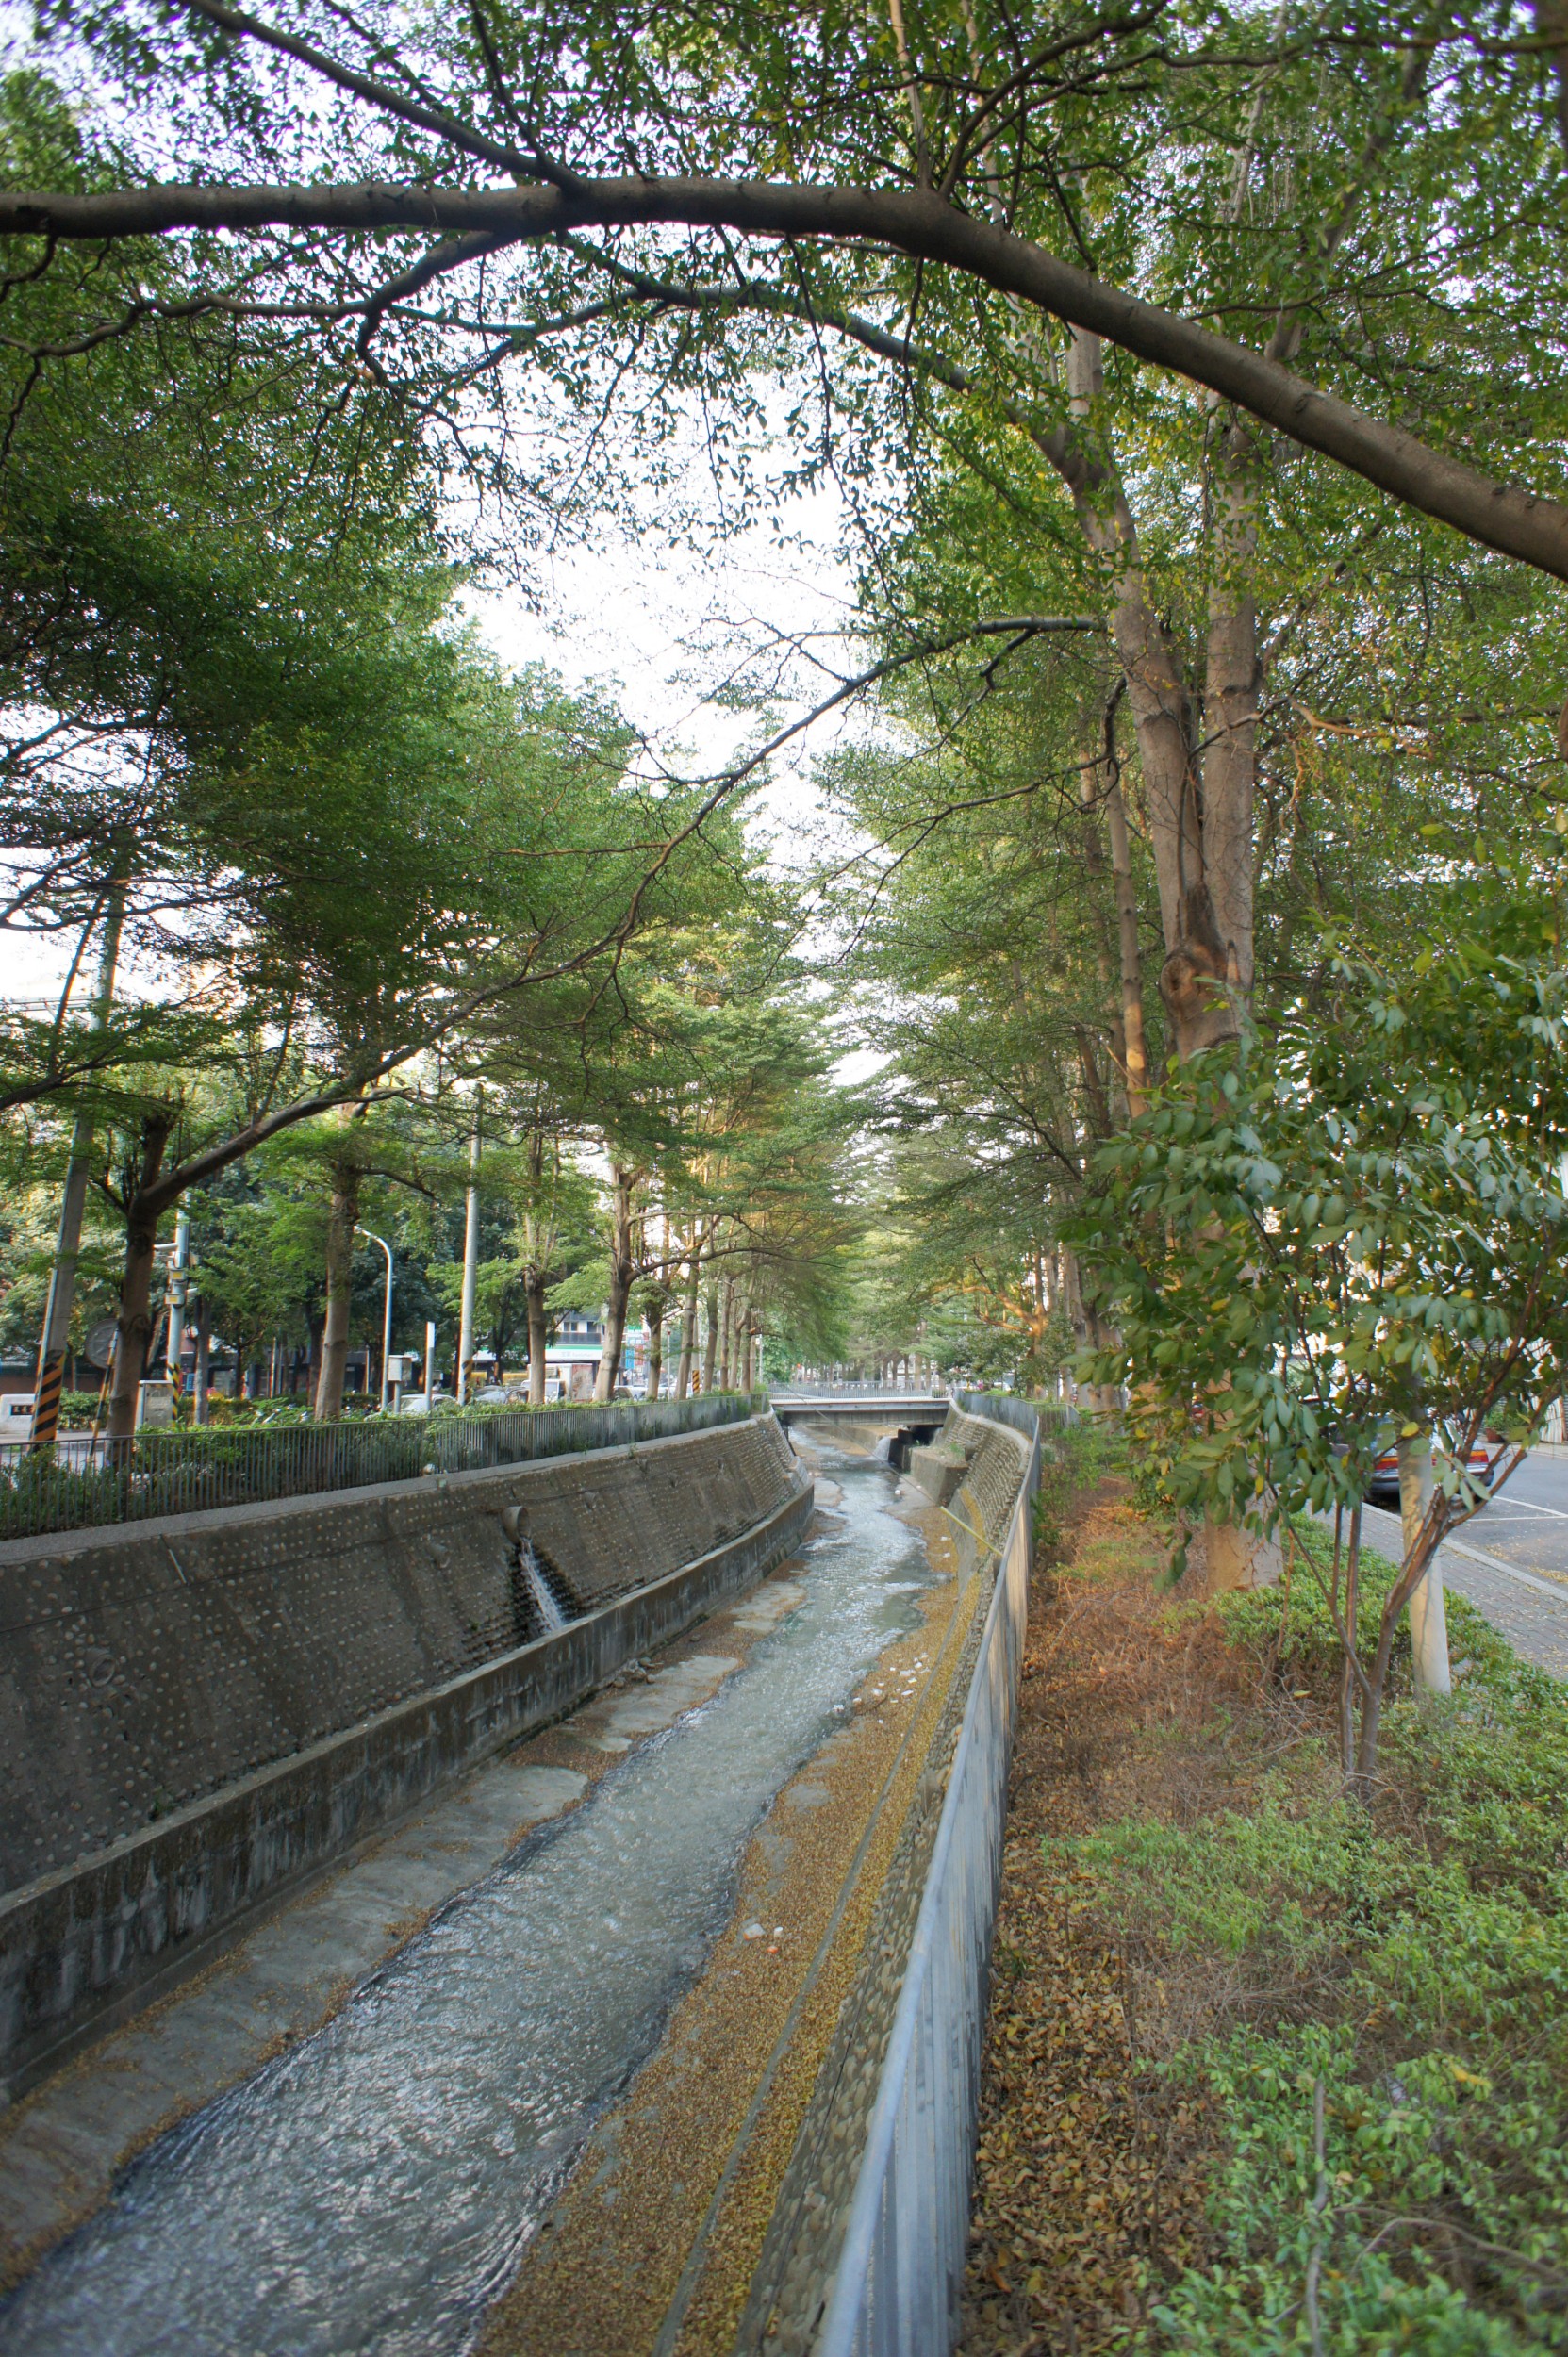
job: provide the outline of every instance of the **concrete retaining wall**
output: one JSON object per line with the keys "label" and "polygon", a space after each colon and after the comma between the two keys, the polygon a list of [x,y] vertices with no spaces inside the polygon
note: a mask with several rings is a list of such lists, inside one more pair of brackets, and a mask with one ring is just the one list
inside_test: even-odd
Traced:
{"label": "concrete retaining wall", "polygon": [[985,1422],[983,1406],[973,1418],[954,1418],[944,1437],[968,1447],[980,1428],[962,1498],[981,1518],[974,1529],[999,1560],[883,2056],[834,2278],[811,2344],[814,2357],[935,2357],[956,2346],[967,2246],[991,1944],[1000,1879],[1009,1773],[1032,1556],[1032,1508],[1039,1478],[1039,1444],[1006,1423]]}
{"label": "concrete retaining wall", "polygon": [[[235,1919],[415,1805],[446,1776],[572,1706],[621,1663],[668,1638],[790,1550],[810,1516],[811,1492],[771,1416],[746,1424],[581,1458],[145,1525],[120,1537],[12,1542],[0,1550],[0,1765],[8,1788],[3,1852],[11,1894],[0,1903],[0,2069],[29,2076],[67,2042],[175,1969],[186,1970]],[[588,1612],[557,1635],[520,1645],[515,1557],[500,1518],[513,1505],[536,1547]]]}
{"label": "concrete retaining wall", "polygon": [[[834,2357],[939,2357],[951,2344],[952,2250],[965,2249],[986,1955],[994,1909],[1010,1732],[975,1736],[976,1716],[1015,1693],[1017,1649],[1005,1650],[1022,1626],[1030,1555],[1030,1504],[1037,1476],[1033,1446],[1018,1430],[952,1410],[940,1436],[947,1451],[967,1470],[945,1512],[964,1579],[981,1575],[989,1602],[972,1624],[962,1674],[955,1677],[864,1946],[780,2187],[734,2346],[738,2357],[822,2357],[827,2311],[855,2298],[855,2270],[883,2265],[864,2234],[850,2257],[845,2248],[858,2211],[889,2223],[898,2239],[900,2291],[888,2297],[883,2266],[878,2303],[901,2318],[894,2336],[839,2339]],[[900,2014],[931,1963],[932,1939],[919,1929],[938,1897],[936,1854],[946,1825],[949,1872],[955,1841],[970,1900],[947,1944],[956,1972],[919,2060],[922,2101],[915,2133],[876,2153],[877,2113],[900,2101],[908,2057],[893,2060]],[[978,1761],[981,1791],[954,1792],[953,1778],[970,1779]]]}
{"label": "concrete retaining wall", "polygon": [[[989,1421],[982,1410],[971,1415],[951,1407],[933,1445],[910,1452],[910,1479],[946,1513],[966,1575],[1008,1523],[1018,1491],[1018,1439],[1008,1421]],[[1034,1437],[1031,1434],[1025,1453],[1032,1451]]]}

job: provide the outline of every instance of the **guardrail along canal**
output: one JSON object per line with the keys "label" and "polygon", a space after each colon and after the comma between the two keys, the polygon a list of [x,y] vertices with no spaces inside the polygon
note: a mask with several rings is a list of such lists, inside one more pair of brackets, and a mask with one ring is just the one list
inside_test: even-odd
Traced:
{"label": "guardrail along canal", "polygon": [[843,1493],[836,1519],[802,1551],[804,1598],[709,1700],[608,1770],[580,1806],[520,1846],[503,1869],[453,1902],[321,2030],[161,2138],[124,2171],[109,2203],[50,2255],[0,2311],[0,2349],[46,2357],[130,2357],[179,2348],[256,2357],[366,2351],[422,2357],[463,2350],[556,2193],[588,2131],[654,2049],[674,2004],[703,1969],[734,1909],[745,1846],[783,1787],[827,1737],[877,1654],[919,1624],[918,1591],[935,1581],[920,1538],[888,1510],[894,1480],[884,1470],[825,1451]]}

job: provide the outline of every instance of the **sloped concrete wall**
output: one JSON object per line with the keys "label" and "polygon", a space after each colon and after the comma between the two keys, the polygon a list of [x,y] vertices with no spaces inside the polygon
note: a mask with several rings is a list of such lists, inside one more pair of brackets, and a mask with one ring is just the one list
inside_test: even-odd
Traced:
{"label": "sloped concrete wall", "polygon": [[[8,1800],[0,1817],[0,2068],[16,2070],[237,1917],[423,1798],[444,1776],[570,1707],[624,1661],[678,1632],[719,1595],[759,1575],[796,1543],[811,1512],[811,1489],[771,1416],[623,1450],[134,1526],[120,1536],[9,1542],[0,1549],[0,1770]],[[531,1642],[503,1514],[510,1507],[586,1613],[559,1634]]]}
{"label": "sloped concrete wall", "polygon": [[1018,1486],[1018,1447],[1009,1426],[951,1408],[933,1444],[910,1452],[911,1480],[947,1514],[965,1572],[968,1573],[1011,1515]]}
{"label": "sloped concrete wall", "polygon": [[0,1890],[82,1857],[208,1792],[514,1648],[532,1635],[501,1515],[511,1505],[583,1609],[592,1609],[723,1545],[774,1512],[798,1477],[788,1442],[770,1416],[632,1448],[183,1517],[124,1528],[0,1544]]}

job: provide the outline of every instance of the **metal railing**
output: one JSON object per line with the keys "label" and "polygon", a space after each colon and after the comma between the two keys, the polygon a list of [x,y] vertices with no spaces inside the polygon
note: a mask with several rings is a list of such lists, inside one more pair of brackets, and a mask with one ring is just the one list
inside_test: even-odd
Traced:
{"label": "metal railing", "polygon": [[834,2280],[814,2357],[939,2357],[955,2343],[967,2243],[991,1944],[999,1891],[1008,1775],[1028,1601],[1032,1502],[1040,1476],[1039,1427],[1028,1402],[987,1394],[967,1394],[965,1412],[1009,1424],[1032,1440],[1028,1470],[1000,1550],[999,1572],[956,1748]]}
{"label": "metal railing", "polygon": [[43,1535],[459,1472],[508,1465],[711,1428],[767,1410],[765,1393],[469,1412],[432,1418],[370,1419],[363,1422],[144,1432],[123,1443],[70,1438],[41,1451],[20,1442],[0,1447],[0,1538]]}
{"label": "metal railing", "polygon": [[916,1384],[885,1384],[867,1382],[813,1383],[777,1382],[771,1388],[774,1396],[785,1401],[880,1399],[930,1401],[946,1395],[942,1391],[927,1389]]}
{"label": "metal railing", "polygon": [[1026,1399],[1020,1395],[992,1393],[960,1392],[955,1394],[955,1402],[965,1413],[1007,1424],[1030,1439],[1053,1425],[1059,1427],[1078,1423],[1081,1413],[1074,1404],[1061,1400]]}

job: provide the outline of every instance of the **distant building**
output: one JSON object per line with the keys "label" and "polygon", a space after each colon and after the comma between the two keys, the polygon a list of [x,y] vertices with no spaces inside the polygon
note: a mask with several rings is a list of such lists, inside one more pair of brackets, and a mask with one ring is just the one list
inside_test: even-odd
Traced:
{"label": "distant building", "polygon": [[578,1399],[592,1397],[602,1348],[603,1326],[602,1317],[592,1317],[583,1312],[569,1312],[560,1319],[546,1350],[546,1396]]}
{"label": "distant building", "polygon": [[[546,1350],[546,1396],[583,1400],[592,1395],[603,1349],[604,1315],[591,1316],[580,1311],[564,1314]],[[617,1381],[631,1384],[646,1374],[646,1334],[627,1328]]]}

